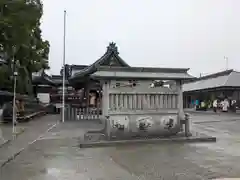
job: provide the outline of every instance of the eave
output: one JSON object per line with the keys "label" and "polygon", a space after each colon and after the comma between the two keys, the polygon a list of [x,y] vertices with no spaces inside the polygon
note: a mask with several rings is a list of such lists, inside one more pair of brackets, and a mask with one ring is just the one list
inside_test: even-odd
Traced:
{"label": "eave", "polygon": [[157,73],[161,72],[162,73],[188,73],[186,72],[190,69],[188,68],[163,68],[147,67],[125,67],[109,66],[101,66],[97,69],[100,71],[109,71],[126,72],[142,72]]}
{"label": "eave", "polygon": [[192,93],[196,93],[209,92],[221,91],[234,90],[240,90],[240,86],[218,86],[220,87],[208,88],[202,89],[189,91],[185,91],[182,93],[188,93],[188,94]]}
{"label": "eave", "polygon": [[37,85],[41,84],[42,86],[42,84],[46,85],[50,85],[55,86],[55,84],[51,77],[47,75],[44,71],[45,70],[42,70],[36,73],[33,73],[32,78],[32,83],[33,85]]}
{"label": "eave", "polygon": [[187,73],[188,69],[170,68],[146,68],[132,67],[126,68],[114,67],[112,68],[100,67],[98,71],[91,75],[91,78],[96,79],[128,79],[157,80],[183,80],[190,79],[195,78]]}

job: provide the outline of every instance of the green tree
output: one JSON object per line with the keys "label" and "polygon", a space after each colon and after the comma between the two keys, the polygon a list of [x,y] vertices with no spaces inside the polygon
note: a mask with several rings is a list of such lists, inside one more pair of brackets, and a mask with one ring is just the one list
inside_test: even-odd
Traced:
{"label": "green tree", "polygon": [[[42,16],[43,12],[43,6],[40,0],[1,0],[0,3],[0,53],[6,53],[7,66],[2,66],[0,71],[0,75],[4,75],[1,77],[11,77],[8,75],[12,74],[14,68],[17,68],[19,76],[18,75],[17,91],[23,93],[31,93],[32,91],[31,81],[32,73],[38,71],[43,68],[45,69],[49,68],[48,61],[49,48],[50,48],[49,42],[42,39],[40,25],[40,20]],[[5,79],[0,78],[0,87],[11,86],[12,89],[12,82],[10,83],[7,81],[12,81],[11,78]],[[11,64],[16,64],[12,61],[13,57],[19,63],[16,67]]]}

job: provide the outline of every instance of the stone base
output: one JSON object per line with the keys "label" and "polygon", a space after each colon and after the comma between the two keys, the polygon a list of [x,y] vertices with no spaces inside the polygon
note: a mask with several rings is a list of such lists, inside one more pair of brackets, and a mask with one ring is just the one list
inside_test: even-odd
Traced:
{"label": "stone base", "polygon": [[177,136],[179,137],[160,138],[151,138],[139,139],[121,140],[110,140],[112,141],[103,140],[92,142],[84,142],[80,143],[80,148],[87,148],[102,147],[106,147],[124,145],[143,144],[153,144],[172,143],[196,143],[203,142],[201,143],[208,142],[216,142],[216,137],[204,136],[193,136],[189,137]]}

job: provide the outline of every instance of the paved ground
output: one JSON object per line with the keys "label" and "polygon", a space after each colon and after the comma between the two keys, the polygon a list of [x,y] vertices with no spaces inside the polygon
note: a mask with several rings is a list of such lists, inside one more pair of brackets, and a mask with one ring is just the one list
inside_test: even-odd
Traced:
{"label": "paved ground", "polygon": [[170,180],[177,179],[179,180],[212,179],[220,177],[240,177],[240,153],[239,149],[240,145],[239,133],[240,123],[240,116],[232,115],[212,115],[194,114],[192,118],[194,122],[193,129],[209,135],[220,137],[216,144],[177,144],[149,145],[86,149],[81,149],[78,147],[79,141],[79,137],[83,135],[86,127],[94,128],[97,125],[91,124],[90,126],[85,123],[71,122],[59,125],[37,141],[31,145],[12,161],[2,167],[0,179],[17,180],[76,180],[86,179],[99,180],[112,180],[116,179],[131,180],[145,180],[165,179]]}
{"label": "paved ground", "polygon": [[0,147],[6,143],[6,142],[11,140],[15,138],[14,135],[17,136],[21,134],[26,130],[29,125],[27,124],[19,124],[16,126],[15,127],[15,133],[13,133],[13,128],[11,123],[7,124],[0,124]]}
{"label": "paved ground", "polygon": [[0,147],[0,168],[4,162],[5,163],[13,154],[14,154],[26,147],[40,136],[45,133],[48,129],[54,126],[59,120],[59,116],[53,115],[50,115],[35,119],[27,123],[22,123],[17,125],[18,129],[18,130],[22,128],[24,129],[24,132],[20,134],[16,137],[12,137],[12,129],[11,125],[1,125],[0,127],[2,130],[4,139],[9,140],[10,140],[10,142]]}

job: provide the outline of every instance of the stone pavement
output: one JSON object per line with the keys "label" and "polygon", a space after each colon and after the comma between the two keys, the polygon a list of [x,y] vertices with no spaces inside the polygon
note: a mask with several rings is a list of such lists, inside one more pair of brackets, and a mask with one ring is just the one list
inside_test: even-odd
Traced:
{"label": "stone pavement", "polygon": [[[226,116],[217,117],[196,115],[192,117],[193,122],[205,121],[209,119],[209,123],[193,124],[193,129],[209,135],[217,136],[220,139],[214,144],[176,144],[142,145],[133,145],[122,147],[95,148],[93,149],[81,149],[78,147],[81,137],[88,128],[95,128],[96,124],[92,123],[68,122],[60,124],[28,147],[18,156],[12,161],[5,165],[1,170],[0,179],[17,180],[55,180],[84,180],[88,179],[97,180],[153,180],[162,179],[173,180],[177,179],[190,180],[240,177],[240,169],[239,134],[240,120],[226,122],[230,118]],[[222,121],[219,122],[210,122],[214,118]]]}
{"label": "stone pavement", "polygon": [[1,129],[3,129],[3,135],[4,139],[8,139],[11,141],[10,142],[0,147],[0,167],[4,165],[7,161],[10,158],[15,154],[20,151],[27,147],[29,143],[33,142],[35,140],[49,128],[54,126],[59,121],[60,117],[59,115],[47,115],[34,120],[27,123],[22,123],[17,125],[18,129],[23,127],[24,131],[24,132],[20,134],[12,140],[12,129],[11,125],[1,125]]}
{"label": "stone pavement", "polygon": [[[223,115],[225,116],[216,116],[218,115],[213,116],[209,116],[209,121],[203,120],[201,121],[202,117],[199,115],[195,115],[193,119],[195,120],[192,122],[197,122],[193,127],[194,130],[203,133],[207,134],[211,136],[216,136],[217,138],[217,143],[215,144],[210,144],[206,145],[208,149],[212,149],[215,151],[221,152],[225,154],[232,155],[239,157],[240,157],[240,150],[239,152],[240,146],[240,116],[237,120],[237,117]],[[212,121],[215,117],[218,121]],[[205,146],[199,144],[198,146],[200,147]]]}
{"label": "stone pavement", "polygon": [[0,124],[0,148],[4,145],[15,139],[16,139],[16,137],[23,133],[26,129],[26,124],[19,124],[16,126],[15,127],[15,133],[13,133],[12,124],[10,123],[8,124]]}

